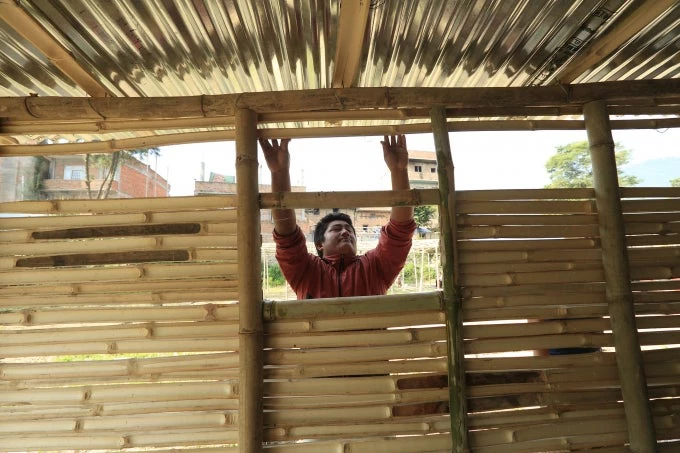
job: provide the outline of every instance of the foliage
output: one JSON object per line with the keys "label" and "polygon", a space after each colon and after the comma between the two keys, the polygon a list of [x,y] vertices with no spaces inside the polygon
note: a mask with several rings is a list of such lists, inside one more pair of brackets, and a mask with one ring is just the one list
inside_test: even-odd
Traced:
{"label": "foliage", "polygon": [[[104,199],[108,197],[117,171],[121,163],[127,161],[144,157],[149,155],[158,156],[160,153],[160,149],[156,147],[144,148],[121,151],[108,154],[86,154],[85,158],[86,186],[89,198]],[[91,186],[92,180],[96,179],[91,176],[93,167],[103,169],[104,176],[95,196],[93,198],[93,190]]]}
{"label": "foliage", "polygon": [[50,164],[49,160],[41,156],[37,156],[33,158],[33,178],[29,186],[25,189],[24,198],[25,199],[33,200],[38,199],[44,184],[44,180],[48,178]]}
{"label": "foliage", "polygon": [[672,187],[680,187],[680,177],[676,178],[675,178],[671,180],[670,179],[670,183]]}
{"label": "foliage", "polygon": [[267,268],[268,276],[268,282],[270,286],[278,286],[285,285],[285,279],[279,266],[277,262],[273,262],[268,264]]}
{"label": "foliage", "polygon": [[[545,188],[580,188],[593,187],[593,173],[588,141],[580,141],[557,147],[554,155],[550,157],[546,164],[546,168],[552,181]],[[630,161],[630,150],[624,149],[617,143],[615,148],[620,150],[615,152],[615,156],[620,186],[633,186],[640,183],[640,179],[631,175],[625,175],[619,168]]]}
{"label": "foliage", "polygon": [[428,227],[435,215],[436,211],[434,206],[424,205],[414,207],[414,218],[417,224],[418,225]]}

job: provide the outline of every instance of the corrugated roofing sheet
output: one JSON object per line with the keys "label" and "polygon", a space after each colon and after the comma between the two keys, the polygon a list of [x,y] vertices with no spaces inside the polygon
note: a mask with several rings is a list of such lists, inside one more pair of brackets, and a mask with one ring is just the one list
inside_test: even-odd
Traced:
{"label": "corrugated roofing sheet", "polygon": [[[332,87],[340,12],[340,0],[126,0],[104,1],[82,0],[18,0],[15,5],[41,28],[113,97],[179,96],[325,88]],[[372,0],[355,87],[469,87],[541,85],[555,83],[555,76],[593,41],[600,40],[620,22],[656,4],[669,5],[603,59],[578,76],[573,82],[655,78],[676,78],[680,76],[680,2],[664,0],[516,0]],[[86,92],[30,41],[31,31],[0,20],[0,96],[87,96]],[[0,11],[17,7],[8,0],[0,4]]]}

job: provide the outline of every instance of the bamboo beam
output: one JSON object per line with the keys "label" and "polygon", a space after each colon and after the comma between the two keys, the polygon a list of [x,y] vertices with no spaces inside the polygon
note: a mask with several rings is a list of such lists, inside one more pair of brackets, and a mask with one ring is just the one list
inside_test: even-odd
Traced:
{"label": "bamboo beam", "polygon": [[635,103],[645,105],[677,104],[680,87],[680,79],[648,79],[631,81],[603,82],[557,86],[471,88],[355,88],[302,90],[179,97],[112,98],[0,97],[0,115],[12,121],[50,118],[56,120],[150,119],[217,117],[221,116],[234,117],[238,108],[248,108],[258,113],[332,111],[375,109],[429,108],[433,105],[441,105],[447,108],[471,108],[541,106],[557,106],[580,105],[599,99],[613,105],[624,103]]}
{"label": "bamboo beam", "polygon": [[[204,131],[154,135],[140,137],[94,142],[44,145],[22,144],[0,144],[0,156],[9,157],[47,155],[71,155],[89,153],[108,153],[135,148],[224,141],[232,141],[236,138],[233,130],[220,130],[218,131]],[[432,129],[428,122],[404,124],[387,124],[375,126],[351,126],[298,128],[294,127],[261,129],[260,138],[275,138],[283,136],[294,138],[377,136],[388,134],[408,134],[427,133]],[[447,126],[448,132],[461,131],[526,131],[549,130],[584,130],[584,121],[566,120],[541,120],[525,119],[523,120],[492,120],[448,121]],[[680,118],[659,118],[655,119],[618,120],[612,121],[612,129],[659,129],[680,127]],[[383,110],[371,111],[377,120],[384,120]]]}
{"label": "bamboo beam", "polygon": [[236,114],[236,163],[238,202],[238,244],[239,266],[238,274],[239,282],[239,365],[239,450],[244,453],[258,453],[262,450],[263,434],[263,332],[262,309],[262,288],[260,276],[260,215],[258,199],[257,122],[257,116],[254,111],[246,109],[237,109]]}
{"label": "bamboo beam", "polygon": [[439,208],[441,229],[443,284],[446,319],[449,398],[452,451],[463,453],[469,450],[467,418],[467,407],[464,362],[463,331],[461,298],[458,286],[458,253],[456,249],[456,208],[454,174],[454,168],[446,123],[446,112],[444,106],[436,106],[431,109],[431,121],[436,153],[440,196]]}
{"label": "bamboo beam", "polygon": [[343,317],[374,315],[381,315],[406,311],[428,311],[441,309],[441,293],[437,291],[428,293],[391,295],[387,296],[363,296],[336,298],[329,298],[321,300],[311,300],[301,303],[295,300],[285,301],[266,301],[263,305],[263,316],[266,321],[272,321],[288,319],[307,319]]}
{"label": "bamboo beam", "polygon": [[324,192],[294,192],[260,193],[260,208],[265,209],[287,209],[310,208],[347,208],[359,206],[383,207],[404,206],[412,206],[434,204],[438,203],[438,189],[410,189],[412,190],[389,191],[370,191]]}
{"label": "bamboo beam", "polygon": [[605,101],[595,101],[585,104],[584,109],[593,170],[595,192],[603,254],[603,262],[610,315],[620,377],[631,450],[635,453],[652,453],[656,451],[656,442],[653,422],[651,414],[642,358],[635,320],[625,236],[613,142],[606,105]]}

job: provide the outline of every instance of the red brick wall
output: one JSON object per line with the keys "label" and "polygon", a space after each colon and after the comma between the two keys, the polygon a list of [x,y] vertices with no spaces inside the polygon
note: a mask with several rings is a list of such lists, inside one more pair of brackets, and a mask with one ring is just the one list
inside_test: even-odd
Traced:
{"label": "red brick wall", "polygon": [[168,196],[169,188],[167,181],[145,165],[135,165],[126,162],[121,165],[119,178],[120,190],[122,196],[135,198],[142,197],[164,197]]}

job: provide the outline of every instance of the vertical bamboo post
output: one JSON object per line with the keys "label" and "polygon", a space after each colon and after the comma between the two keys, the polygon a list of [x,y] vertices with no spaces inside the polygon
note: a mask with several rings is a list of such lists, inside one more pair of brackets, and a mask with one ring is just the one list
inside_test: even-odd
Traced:
{"label": "vertical bamboo post", "polygon": [[448,359],[448,373],[450,416],[453,452],[460,453],[469,452],[467,420],[467,406],[465,386],[464,356],[462,331],[463,329],[461,300],[457,286],[458,280],[456,241],[455,197],[454,170],[446,121],[446,109],[442,106],[434,106],[430,113],[437,160],[437,167],[440,196],[440,233],[443,249],[441,254],[443,273],[443,289],[445,301]]}
{"label": "vertical bamboo post", "polygon": [[237,230],[238,236],[239,286],[239,451],[243,453],[261,452],[263,437],[263,336],[262,305],[262,284],[260,276],[260,236],[257,147],[257,114],[249,109],[238,109],[235,116],[236,128],[236,167],[238,202],[238,217]]}
{"label": "vertical bamboo post", "polygon": [[594,101],[584,105],[584,116],[591,155],[598,218],[608,305],[616,352],[617,365],[620,378],[631,451],[637,453],[651,453],[657,451],[654,427],[651,414],[640,346],[638,338],[630,279],[624,227],[615,158],[614,144],[605,101]]}

